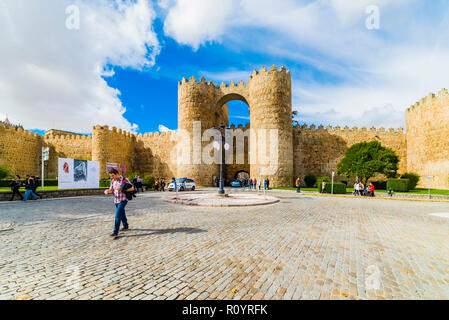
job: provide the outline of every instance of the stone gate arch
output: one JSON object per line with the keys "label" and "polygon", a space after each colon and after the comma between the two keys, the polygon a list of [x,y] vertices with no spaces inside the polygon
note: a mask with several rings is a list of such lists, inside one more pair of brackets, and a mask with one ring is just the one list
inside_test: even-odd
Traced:
{"label": "stone gate arch", "polygon": [[[222,123],[227,126],[229,122],[229,110],[225,103],[234,100],[244,101],[249,107],[251,130],[259,133],[251,136],[250,144],[254,145],[263,140],[259,134],[265,134],[267,143],[276,142],[276,148],[268,148],[270,164],[259,161],[258,156],[256,161],[251,161],[250,176],[260,178],[269,178],[273,186],[291,186],[293,182],[293,138],[291,88],[291,74],[283,67],[279,69],[274,65],[269,71],[264,67],[259,71],[254,71],[246,85],[243,80],[238,83],[232,82],[228,85],[223,83],[219,86],[202,78],[198,82],[194,76],[188,80],[184,78],[178,85],[178,128],[189,131],[195,141],[193,126],[201,125],[201,133],[213,127],[217,128]],[[189,165],[178,166],[178,176],[194,178],[199,186],[209,186],[213,184],[213,176],[219,176],[219,164],[206,165],[201,163],[193,163]],[[202,142],[191,148],[191,160],[195,158],[201,148],[205,147],[209,142]],[[275,163],[271,163],[271,159],[275,159]]]}

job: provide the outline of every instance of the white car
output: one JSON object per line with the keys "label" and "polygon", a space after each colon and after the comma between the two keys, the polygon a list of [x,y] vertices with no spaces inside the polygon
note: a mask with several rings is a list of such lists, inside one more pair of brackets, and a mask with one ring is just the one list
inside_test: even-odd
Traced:
{"label": "white car", "polygon": [[[176,179],[176,183],[178,191],[186,191],[188,190],[195,191],[196,187],[195,180],[186,178]],[[173,191],[175,190],[175,186],[173,182],[171,183],[170,183],[168,187],[168,191]]]}

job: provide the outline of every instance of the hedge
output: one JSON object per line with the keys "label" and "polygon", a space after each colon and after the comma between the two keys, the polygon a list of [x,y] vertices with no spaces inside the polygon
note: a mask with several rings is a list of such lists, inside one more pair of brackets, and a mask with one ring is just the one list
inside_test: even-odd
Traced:
{"label": "hedge", "polygon": [[414,190],[418,184],[420,180],[420,176],[418,174],[414,173],[403,173],[400,178],[403,179],[409,179],[409,190]]}
{"label": "hedge", "polygon": [[321,177],[317,179],[317,186],[318,192],[322,193],[322,182],[325,181],[326,181],[326,184],[329,184],[330,180],[328,177]]}
{"label": "hedge", "polygon": [[[333,193],[336,194],[346,194],[347,192],[346,188],[347,188],[346,184],[338,182],[336,184],[334,181],[333,188]],[[326,186],[326,193],[329,193],[329,195],[332,191],[332,183],[327,183]]]}
{"label": "hedge", "polygon": [[313,188],[315,185],[317,181],[317,178],[313,175],[307,175],[304,179],[305,183],[308,188]]}
{"label": "hedge", "polygon": [[110,179],[101,179],[99,184],[100,188],[109,188],[110,186]]}
{"label": "hedge", "polygon": [[396,192],[408,192],[409,190],[409,183],[410,183],[409,179],[389,179],[387,183],[387,190],[391,189],[392,190]]}
{"label": "hedge", "polygon": [[[44,186],[58,186],[58,180],[56,179],[45,179],[44,182]],[[10,187],[10,183],[14,180],[12,179],[2,179],[4,180],[0,180],[0,187]],[[110,180],[108,179],[101,179],[100,182],[100,188],[108,188],[110,185]],[[26,181],[24,180],[26,179],[21,179],[22,182]],[[40,183],[41,185],[41,180]]]}
{"label": "hedge", "polygon": [[376,190],[387,190],[387,181],[372,181],[371,183],[373,184]]}
{"label": "hedge", "polygon": [[[54,179],[45,179],[44,181],[44,185],[47,186],[58,186],[58,180]],[[12,179],[2,179],[4,180],[0,180],[0,187],[9,187],[11,182],[14,180]],[[25,182],[25,178],[23,176],[22,180],[20,181]],[[41,179],[39,182],[39,185],[41,185]]]}

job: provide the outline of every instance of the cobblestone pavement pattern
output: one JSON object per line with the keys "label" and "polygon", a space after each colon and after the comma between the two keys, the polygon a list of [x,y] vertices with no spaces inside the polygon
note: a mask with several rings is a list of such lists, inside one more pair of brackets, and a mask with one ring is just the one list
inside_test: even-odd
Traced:
{"label": "cobblestone pavement pattern", "polygon": [[449,219],[430,215],[434,213],[449,212],[448,204],[419,202],[301,196],[285,192],[277,194],[281,199],[280,203],[262,207],[230,208],[209,208],[180,206],[162,201],[162,194],[143,194],[128,205],[127,212],[132,230],[113,241],[109,236],[113,227],[113,203],[110,197],[97,197],[29,202],[0,203],[0,225],[14,228],[0,228],[0,299],[449,299]]}

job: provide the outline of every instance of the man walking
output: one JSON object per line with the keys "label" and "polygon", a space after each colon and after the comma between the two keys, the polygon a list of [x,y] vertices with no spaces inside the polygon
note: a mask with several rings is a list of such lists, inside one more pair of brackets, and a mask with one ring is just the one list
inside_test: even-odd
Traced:
{"label": "man walking", "polygon": [[300,178],[298,177],[296,181],[297,193],[300,193],[301,184],[300,183]]}
{"label": "man walking", "polygon": [[16,194],[20,197],[21,200],[23,200],[23,197],[19,190],[22,185],[22,183],[19,175],[16,175],[14,180],[12,181],[10,185],[12,193],[12,195],[10,201],[13,201]]}
{"label": "man walking", "polygon": [[[111,180],[111,185],[109,189],[105,190],[105,194],[114,194],[114,203],[116,207],[115,225],[113,233],[110,235],[117,238],[119,231],[125,231],[129,230],[129,227],[125,211],[125,208],[128,202],[125,192],[131,192],[135,190],[132,186],[130,189],[124,190],[123,189],[127,185],[131,185],[129,179],[125,178],[119,174],[116,169],[112,169],[109,173]],[[123,224],[123,228],[119,230],[121,222]]]}
{"label": "man walking", "polygon": [[142,193],[144,192],[143,187],[143,181],[141,177],[139,175],[137,178],[137,187],[138,191],[140,188]]}
{"label": "man walking", "polygon": [[33,191],[34,186],[34,182],[33,178],[29,175],[26,176],[25,187],[26,191],[24,196],[23,201],[27,201],[27,200],[30,195],[36,200],[39,198]]}
{"label": "man walking", "polygon": [[32,176],[33,182],[33,193],[39,197],[41,200],[42,198],[42,196],[36,192],[36,190],[39,186],[40,184],[40,180],[39,176]]}

